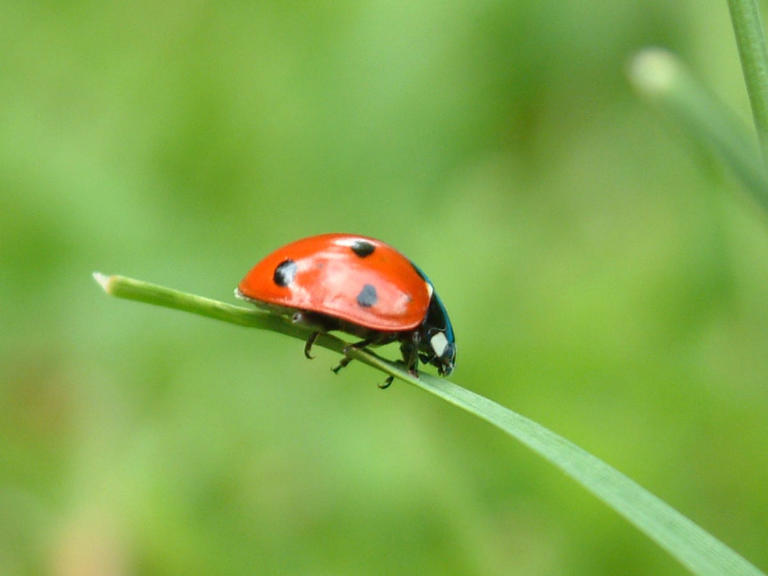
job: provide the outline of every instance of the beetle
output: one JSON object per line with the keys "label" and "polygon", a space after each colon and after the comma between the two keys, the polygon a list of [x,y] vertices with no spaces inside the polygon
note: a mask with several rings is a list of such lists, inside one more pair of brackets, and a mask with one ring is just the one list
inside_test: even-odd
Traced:
{"label": "beetle", "polygon": [[[456,347],[454,332],[445,307],[427,276],[410,260],[388,244],[370,237],[348,234],[332,233],[303,238],[277,249],[253,267],[237,286],[235,295],[265,309],[290,316],[294,322],[314,329],[305,344],[305,356],[311,359],[311,347],[320,333],[334,331],[344,332],[363,339],[351,346],[359,348],[399,341],[404,363],[412,374],[417,374],[418,361],[435,366],[441,375],[449,375],[455,367]],[[337,372],[352,360],[348,355],[333,370]],[[386,388],[394,380],[391,375],[381,387]]]}

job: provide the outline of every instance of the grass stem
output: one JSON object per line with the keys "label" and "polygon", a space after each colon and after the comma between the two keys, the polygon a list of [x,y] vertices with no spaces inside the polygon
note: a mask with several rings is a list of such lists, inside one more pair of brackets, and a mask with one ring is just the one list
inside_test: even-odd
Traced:
{"label": "grass stem", "polygon": [[764,160],[768,161],[768,54],[762,21],[757,0],[728,0],[729,8],[745,81],[751,105],[754,121]]}
{"label": "grass stem", "polygon": [[665,50],[649,47],[636,55],[629,68],[630,80],[638,91],[678,120],[691,132],[695,139],[718,153],[739,177],[758,204],[768,212],[768,178],[754,137],[732,113],[698,82],[677,57]]}
{"label": "grass stem", "polygon": [[[606,463],[541,425],[497,403],[448,381],[425,373],[415,377],[400,365],[386,360],[367,350],[351,349],[350,356],[434,395],[486,421],[510,435],[559,468],[632,523],[695,574],[717,576],[760,576],[761,572],[741,556],[664,502]],[[275,331],[304,340],[310,335],[307,330],[279,316],[194,295],[122,276],[111,276],[95,273],[94,277],[107,294],[114,296],[180,310],[239,325]],[[339,352],[344,350],[346,342],[327,334],[321,334],[315,344]]]}

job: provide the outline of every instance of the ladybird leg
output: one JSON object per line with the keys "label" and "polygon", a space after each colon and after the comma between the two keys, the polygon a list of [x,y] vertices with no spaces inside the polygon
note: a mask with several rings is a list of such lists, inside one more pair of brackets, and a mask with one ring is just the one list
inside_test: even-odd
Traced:
{"label": "ladybird leg", "polygon": [[345,356],[341,360],[338,365],[332,368],[333,373],[338,373],[341,369],[347,366],[353,359],[348,355],[351,349],[362,349],[366,347],[372,343],[373,339],[367,338],[356,343],[350,344],[344,347],[343,352]]}
{"label": "ladybird leg", "polygon": [[383,384],[379,384],[378,387],[379,389],[384,390],[388,388],[392,383],[395,377],[391,375],[386,378],[386,379]]}
{"label": "ladybird leg", "polygon": [[417,333],[414,332],[410,339],[403,342],[400,347],[404,363],[406,367],[411,375],[418,376],[417,368],[419,359],[418,354],[418,341],[419,337]]}
{"label": "ladybird leg", "polygon": [[304,351],[305,357],[308,359],[314,359],[314,356],[311,355],[311,349],[316,340],[320,333],[319,330],[311,333],[307,340],[305,344]]}
{"label": "ladybird leg", "polygon": [[338,365],[337,365],[331,369],[335,374],[339,374],[337,373],[343,368],[347,366],[352,360],[352,358],[345,356],[346,357],[342,358]]}

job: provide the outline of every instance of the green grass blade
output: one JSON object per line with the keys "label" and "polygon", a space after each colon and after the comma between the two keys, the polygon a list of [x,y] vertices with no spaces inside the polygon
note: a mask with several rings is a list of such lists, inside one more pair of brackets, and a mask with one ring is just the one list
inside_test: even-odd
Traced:
{"label": "green grass blade", "polygon": [[[601,460],[537,423],[484,397],[443,379],[423,373],[417,378],[411,375],[398,364],[385,360],[366,350],[349,350],[350,356],[422,389],[490,423],[512,436],[561,469],[627,519],[695,574],[714,576],[757,576],[763,573],[731,549],[642,487]],[[283,318],[250,309],[232,305],[121,276],[107,276],[96,273],[94,277],[109,295],[181,310],[240,325],[272,330],[306,340],[308,331]],[[342,351],[346,343],[337,338],[323,333],[316,344],[337,351]]]}
{"label": "green grass blade", "polygon": [[750,100],[755,125],[762,150],[764,159],[768,159],[768,54],[761,17],[757,0],[729,0],[729,7],[743,72]]}
{"label": "green grass blade", "polygon": [[760,206],[768,211],[768,178],[753,134],[701,85],[674,55],[661,49],[650,48],[642,51],[634,58],[629,70],[629,77],[636,89],[683,124],[697,140],[716,151],[742,181]]}
{"label": "green grass blade", "polygon": [[560,468],[628,520],[694,573],[704,575],[758,575],[763,573],[720,541],[641,486],[601,460],[539,424],[488,399],[447,381],[423,373],[418,379],[408,379],[415,385],[491,423],[509,434]]}

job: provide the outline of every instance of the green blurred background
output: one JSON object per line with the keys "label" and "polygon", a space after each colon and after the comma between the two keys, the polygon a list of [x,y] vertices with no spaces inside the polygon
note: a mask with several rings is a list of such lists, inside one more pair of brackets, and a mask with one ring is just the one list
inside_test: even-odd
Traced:
{"label": "green blurred background", "polygon": [[319,349],[315,362],[304,360],[300,341],[106,297],[90,277],[92,270],[124,274],[229,301],[235,284],[262,255],[298,237],[336,230],[383,238],[407,254],[430,274],[452,316],[460,347],[454,381],[534,418],[624,471],[760,566],[768,569],[768,219],[742,194],[733,178],[679,130],[637,101],[623,75],[632,52],[650,43],[674,49],[746,121],[750,115],[725,2],[514,1],[404,2],[4,2],[0,9],[0,574],[574,574],[683,574],[683,568],[608,508],[548,464],[493,428],[401,383],[379,392],[380,374],[355,364],[336,377],[329,370],[338,357]]}

